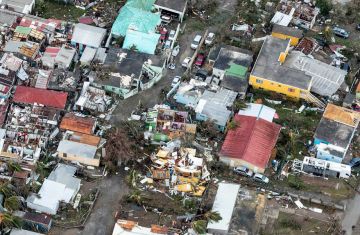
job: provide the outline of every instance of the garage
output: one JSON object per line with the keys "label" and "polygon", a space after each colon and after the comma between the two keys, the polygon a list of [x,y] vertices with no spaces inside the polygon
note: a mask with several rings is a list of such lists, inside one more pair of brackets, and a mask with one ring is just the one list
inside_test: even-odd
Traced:
{"label": "garage", "polygon": [[186,11],[187,5],[187,0],[156,0],[154,4],[154,6],[157,10],[161,12],[162,16],[163,15],[171,16],[174,19],[179,21],[182,22]]}

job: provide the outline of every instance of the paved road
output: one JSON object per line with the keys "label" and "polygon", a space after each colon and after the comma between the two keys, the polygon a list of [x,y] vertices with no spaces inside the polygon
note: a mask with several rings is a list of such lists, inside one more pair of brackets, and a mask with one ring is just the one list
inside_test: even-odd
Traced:
{"label": "paved road", "polygon": [[[345,211],[345,215],[342,222],[342,228],[346,233],[344,234],[349,235],[355,234],[360,234],[360,195],[358,192],[353,199],[348,202],[347,206],[347,210]],[[355,229],[351,228],[355,225]]]}
{"label": "paved road", "polygon": [[107,177],[103,179],[99,186],[100,190],[100,195],[93,209],[93,212],[87,222],[84,229],[80,234],[87,235],[103,235],[112,234],[113,227],[115,222],[114,217],[117,209],[118,211],[119,202],[123,196],[128,193],[128,188],[126,183],[124,174],[120,174]]}

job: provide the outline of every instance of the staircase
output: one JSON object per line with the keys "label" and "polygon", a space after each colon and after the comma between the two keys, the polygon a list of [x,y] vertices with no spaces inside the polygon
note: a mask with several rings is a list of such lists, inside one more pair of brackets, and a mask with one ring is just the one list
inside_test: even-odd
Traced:
{"label": "staircase", "polygon": [[324,103],[315,96],[309,92],[302,92],[301,94],[301,98],[315,105],[320,108],[323,108],[323,110],[326,106],[326,104]]}

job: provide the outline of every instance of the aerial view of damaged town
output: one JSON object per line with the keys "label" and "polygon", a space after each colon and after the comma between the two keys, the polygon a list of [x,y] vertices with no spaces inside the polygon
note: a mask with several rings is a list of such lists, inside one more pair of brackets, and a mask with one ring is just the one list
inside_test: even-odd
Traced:
{"label": "aerial view of damaged town", "polygon": [[0,0],[0,235],[290,235],[360,235],[360,0]]}

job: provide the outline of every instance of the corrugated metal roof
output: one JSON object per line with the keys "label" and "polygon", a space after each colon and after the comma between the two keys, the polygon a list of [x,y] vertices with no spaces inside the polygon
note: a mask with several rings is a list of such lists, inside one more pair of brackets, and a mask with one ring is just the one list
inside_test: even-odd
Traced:
{"label": "corrugated metal roof", "polygon": [[323,115],[323,117],[340,123],[354,127],[356,127],[358,123],[360,120],[360,113],[357,112],[346,108],[334,105],[329,103],[327,106]]}
{"label": "corrugated metal roof", "polygon": [[79,117],[72,113],[67,113],[63,118],[61,122],[60,127],[62,129],[73,131],[86,134],[93,134],[93,128],[95,124],[96,120],[94,118],[86,117]]}
{"label": "corrugated metal roof", "polygon": [[258,118],[261,118],[267,121],[272,122],[276,111],[275,109],[269,107],[262,104],[259,104],[249,103],[246,109],[243,110],[239,110],[238,114],[241,115],[250,116]]}
{"label": "corrugated metal roof", "polygon": [[40,89],[31,87],[19,86],[16,89],[14,96],[13,101],[17,103],[34,104],[36,103],[42,105],[57,108],[64,109],[67,101],[68,92],[61,92],[49,90]]}
{"label": "corrugated metal roof", "polygon": [[75,43],[78,43],[84,45],[90,46],[95,48],[99,48],[104,38],[106,33],[106,29],[98,27],[88,25],[80,23],[79,23],[75,25],[74,30],[71,41]]}
{"label": "corrugated metal roof", "polygon": [[66,153],[71,155],[75,155],[75,156],[88,158],[92,159],[95,158],[96,150],[97,152],[97,147],[85,144],[67,140],[61,140],[59,144],[57,150],[59,152]]}
{"label": "corrugated metal roof", "polygon": [[220,152],[221,155],[225,157],[240,159],[261,169],[265,169],[269,160],[272,151],[276,144],[280,131],[281,126],[264,120],[253,117],[239,115],[235,115],[234,120],[239,123],[239,127],[233,130],[229,130],[226,137]]}

